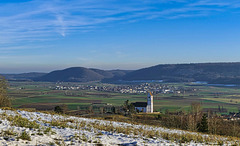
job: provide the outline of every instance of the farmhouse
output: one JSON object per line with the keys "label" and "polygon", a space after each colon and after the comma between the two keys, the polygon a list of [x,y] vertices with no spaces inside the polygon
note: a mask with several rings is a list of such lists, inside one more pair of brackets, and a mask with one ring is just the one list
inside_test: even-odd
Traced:
{"label": "farmhouse", "polygon": [[148,92],[147,98],[147,102],[136,102],[132,104],[135,106],[135,110],[141,112],[149,113],[153,113],[153,96],[151,92]]}

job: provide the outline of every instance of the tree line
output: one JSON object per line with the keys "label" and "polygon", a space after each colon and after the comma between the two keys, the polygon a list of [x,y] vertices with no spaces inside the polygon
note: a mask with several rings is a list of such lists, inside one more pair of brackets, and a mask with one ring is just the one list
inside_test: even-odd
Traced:
{"label": "tree line", "polygon": [[214,113],[210,111],[206,113],[203,113],[201,109],[201,104],[199,103],[192,103],[190,112],[186,113],[187,112],[178,112],[174,114],[164,113],[166,114],[160,114],[155,118],[159,121],[159,125],[169,128],[175,128],[179,129],[192,131],[197,132],[201,132],[210,134],[221,135],[232,136],[239,137],[240,135],[240,121],[238,120],[231,121],[227,120],[225,120]]}

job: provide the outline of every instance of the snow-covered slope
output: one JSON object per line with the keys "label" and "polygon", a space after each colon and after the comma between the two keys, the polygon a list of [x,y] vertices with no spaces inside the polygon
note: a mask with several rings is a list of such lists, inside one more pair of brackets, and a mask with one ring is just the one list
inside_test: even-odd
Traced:
{"label": "snow-covered slope", "polygon": [[31,112],[16,110],[18,111],[4,110],[0,109],[0,145],[93,145],[97,144],[112,145],[116,145],[120,144],[125,145],[179,145],[179,143],[184,143],[188,145],[201,145],[226,142],[224,144],[235,144],[235,142],[226,138],[206,135],[203,135],[196,133],[178,130],[172,130],[164,128],[142,125],[135,125],[127,123],[109,121],[83,118],[70,116],[66,116],[54,115],[37,112]]}

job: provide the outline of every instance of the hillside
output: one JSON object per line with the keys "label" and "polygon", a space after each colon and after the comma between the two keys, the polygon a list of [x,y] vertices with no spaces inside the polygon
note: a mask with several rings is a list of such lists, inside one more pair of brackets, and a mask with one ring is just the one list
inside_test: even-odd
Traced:
{"label": "hillside", "polygon": [[47,74],[48,73],[41,73],[33,72],[29,72],[31,73],[27,73],[15,74],[0,74],[3,76],[8,80],[31,80],[35,78],[40,77]]}
{"label": "hillside", "polygon": [[63,70],[59,70],[51,72],[38,78],[34,78],[34,81],[44,81],[55,82],[59,81],[68,82],[82,82],[97,81],[101,81],[102,79],[113,78],[116,76],[122,76],[126,74],[125,71],[119,70],[112,71],[108,71],[97,69],[90,69],[82,67],[71,67],[73,68],[68,68]]}
{"label": "hillside", "polygon": [[14,111],[0,109],[0,145],[77,145],[127,145],[182,145],[180,144],[189,145],[211,145],[222,144],[229,145],[236,144],[238,139],[236,139],[218,136],[202,134],[198,133],[152,126],[144,125],[139,125],[127,123],[93,119],[69,116],[65,115],[63,116],[55,114],[56,115],[47,114],[39,112],[29,112],[20,110]]}
{"label": "hillside", "polygon": [[201,81],[205,81],[209,83],[220,84],[240,84],[240,63],[200,63],[196,64],[176,64],[162,65],[158,65],[151,67],[145,68],[131,72],[122,77],[122,80],[128,81],[139,80],[162,80],[165,82],[188,82]]}
{"label": "hillside", "polygon": [[42,81],[55,82],[59,81],[68,82],[81,82],[98,81],[115,83],[119,83],[120,80],[125,81],[148,80],[162,80],[165,82],[188,82],[203,81],[214,84],[240,84],[240,63],[199,63],[195,64],[193,63],[191,64],[172,64],[158,65],[154,66],[133,71],[127,70],[103,70],[90,68],[78,67],[73,67],[61,70],[57,70],[46,74],[44,73],[36,73],[14,74],[2,74],[9,80],[27,80]]}
{"label": "hillside", "polygon": [[55,82],[59,81],[70,82],[83,82],[94,81],[98,81],[106,77],[112,77],[111,75],[104,72],[105,71],[99,71],[101,70],[94,71],[94,69],[89,69],[81,67],[71,67],[73,68],[68,68],[63,70],[59,70],[51,72],[41,77],[33,79],[36,81],[44,81]]}

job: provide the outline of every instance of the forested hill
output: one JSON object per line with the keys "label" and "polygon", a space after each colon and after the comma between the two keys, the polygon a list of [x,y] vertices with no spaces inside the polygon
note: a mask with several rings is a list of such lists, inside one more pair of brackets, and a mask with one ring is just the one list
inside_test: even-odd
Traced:
{"label": "forested hill", "polygon": [[59,81],[68,82],[83,82],[96,81],[100,81],[104,79],[110,78],[114,78],[116,77],[125,75],[128,71],[120,70],[114,70],[108,71],[97,69],[92,69],[81,67],[73,67],[69,68],[66,68],[68,69],[54,71],[40,77],[33,79],[36,81],[44,81],[55,82]]}
{"label": "forested hill", "polygon": [[218,84],[240,84],[240,63],[199,63],[195,64],[194,63],[190,64],[172,64],[158,65],[154,66],[133,71],[125,70],[110,70],[106,71],[106,70],[95,69],[80,67],[73,67],[61,70],[57,70],[46,74],[44,73],[35,73],[15,74],[17,75],[9,74],[2,75],[9,79],[13,79],[17,80],[22,79],[28,79],[36,81],[44,81],[55,82],[59,81],[68,82],[85,82],[94,81],[111,82],[126,81],[149,80],[162,80],[165,82],[185,82],[204,81],[209,83]]}
{"label": "forested hill", "polygon": [[17,80],[15,81],[22,80],[31,80],[35,78],[37,78],[41,76],[48,74],[46,73],[42,73],[34,72],[30,72],[32,73],[28,73],[14,74],[0,74],[3,76],[8,80]]}
{"label": "forested hill", "polygon": [[196,64],[174,64],[158,65],[146,68],[145,68],[131,72],[122,77],[122,80],[128,81],[139,80],[162,80],[165,82],[188,82],[201,81],[205,81],[209,83],[220,84],[240,84],[240,63],[198,63]]}

